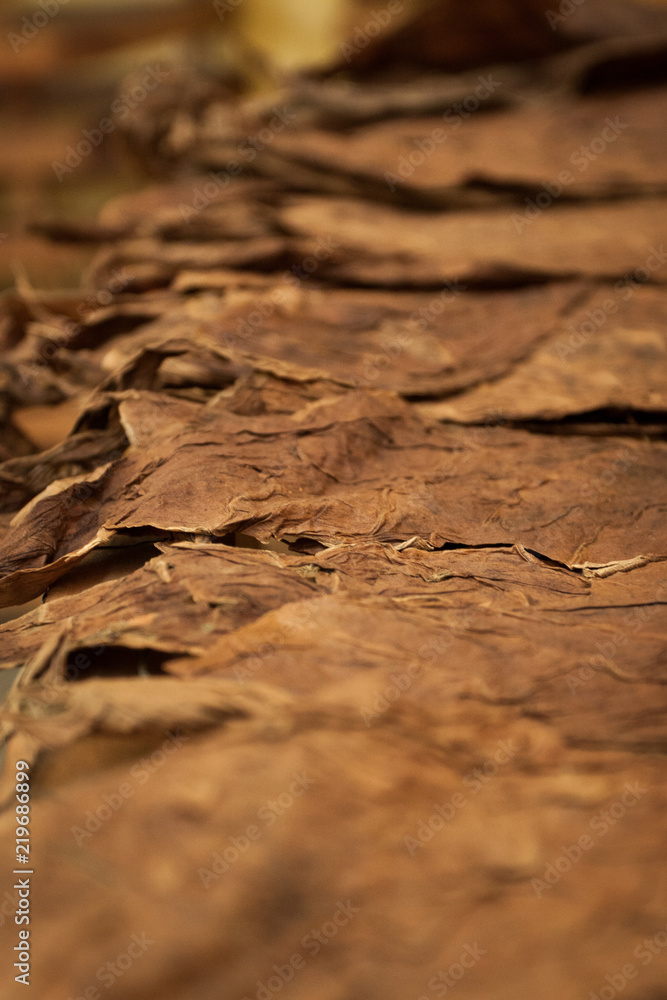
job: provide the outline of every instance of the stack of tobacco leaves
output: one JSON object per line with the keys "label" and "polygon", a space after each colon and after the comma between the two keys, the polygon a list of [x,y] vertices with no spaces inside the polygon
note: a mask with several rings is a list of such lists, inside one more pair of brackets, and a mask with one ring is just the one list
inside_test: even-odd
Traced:
{"label": "stack of tobacco leaves", "polygon": [[[593,30],[532,4],[528,61],[489,62],[517,56],[509,8],[461,69],[432,23],[439,6],[362,48],[326,74],[288,81],[277,95],[241,100],[214,82],[177,69],[125,124],[127,138],[161,183],[112,202],[84,232],[61,225],[53,236],[100,240],[87,292],[47,296],[24,287],[3,301],[0,599],[23,612],[0,628],[5,668],[21,668],[1,715],[6,752],[2,789],[4,997],[22,996],[16,961],[15,761],[30,764],[30,982],[41,998],[120,996],[127,1000],[269,1000],[404,1000],[442,996],[556,1000],[616,995],[658,1000],[667,996],[666,766],[667,350],[667,148],[667,19],[655,10],[622,4]],[[20,427],[21,412],[73,402],[80,414],[67,439],[40,453]]]}

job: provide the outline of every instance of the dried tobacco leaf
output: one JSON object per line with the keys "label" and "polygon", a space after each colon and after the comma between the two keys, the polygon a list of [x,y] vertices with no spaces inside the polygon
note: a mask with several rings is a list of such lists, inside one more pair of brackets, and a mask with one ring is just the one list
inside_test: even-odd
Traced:
{"label": "dried tobacco leaf", "polygon": [[[5,666],[23,664],[37,652],[46,638],[68,624],[67,647],[71,650],[112,646],[117,649],[150,649],[173,655],[202,651],[219,637],[288,600],[297,600],[318,592],[318,587],[298,572],[285,572],[276,554],[217,546],[197,545],[191,550],[170,546],[158,546],[165,551],[161,556],[151,545],[145,564],[116,578],[91,584],[90,565],[82,564],[79,572],[87,570],[87,588],[67,595],[67,585],[74,574],[70,574],[50,589],[47,602],[17,621],[0,626],[5,646]],[[86,671],[96,663],[97,656],[89,660]],[[106,568],[112,572],[117,559]],[[72,656],[73,667],[77,670],[76,657]],[[111,549],[109,555],[116,555],[119,549]],[[299,566],[299,556],[292,559]]]}
{"label": "dried tobacco leaf", "polygon": [[[527,948],[534,957],[520,975],[531,990],[547,979],[554,996],[603,983],[611,957],[631,955],[638,939],[628,917],[656,933],[656,883],[631,876],[638,856],[645,871],[658,872],[665,812],[660,763],[650,755],[631,761],[610,750],[572,751],[543,722],[522,718],[514,709],[449,704],[436,714],[396,705],[371,729],[358,716],[359,687],[327,704],[316,703],[291,716],[277,703],[259,726],[243,724],[206,736],[168,735],[152,756],[72,784],[34,806],[34,816],[43,835],[35,838],[34,869],[44,874],[32,912],[43,953],[33,978],[46,1000],[97,982],[95,973],[136,941],[142,950],[121,988],[128,999],[156,995],[190,998],[216,994],[222,979],[229,994],[251,996],[294,955],[292,986],[295,996],[365,995],[369,997],[416,995],[463,956],[475,956],[459,987],[462,996],[516,991],[517,963]],[[562,876],[562,891],[551,893],[543,874],[584,832],[593,841],[576,868]],[[90,823],[107,796],[121,797],[119,810],[98,827]],[[642,970],[644,986],[659,991],[663,975],[657,962]],[[610,808],[628,814],[624,836],[603,815]],[[592,950],[586,930],[594,922],[606,945]],[[433,815],[444,820],[429,840],[425,840]],[[62,949],[63,936],[80,944],[71,954]],[[14,876],[3,876],[2,888],[11,894]],[[8,959],[11,938],[3,938]]]}
{"label": "dried tobacco leaf", "polygon": [[479,384],[450,400],[424,403],[419,410],[428,416],[466,423],[483,423],[489,420],[557,420],[570,415],[598,410],[667,412],[667,296],[662,289],[621,282],[611,290],[601,289],[584,304],[571,312],[561,330],[541,342],[530,356],[517,363],[507,375],[490,384]]}
{"label": "dried tobacco leaf", "polygon": [[[32,598],[113,533],[150,529],[222,536],[240,530],[260,539],[302,536],[326,544],[352,539],[404,541],[417,536],[431,544],[520,544],[566,564],[584,561],[608,562],[667,552],[663,517],[651,498],[662,495],[667,468],[664,443],[566,438],[551,439],[546,451],[542,437],[494,426],[474,431],[423,424],[406,405],[386,393],[353,392],[308,402],[294,385],[291,414],[235,414],[224,394],[203,405],[144,392],[130,394],[117,403],[119,417],[131,446],[121,457],[87,474],[53,484],[18,514],[2,549],[0,596],[7,604]],[[187,472],[196,460],[197,479]]]}
{"label": "dried tobacco leaf", "polygon": [[[322,232],[337,248],[330,258],[321,263],[321,274],[328,279],[359,284],[440,287],[448,281],[507,284],[538,280],[586,277],[621,279],[643,265],[656,247],[660,247],[667,207],[662,199],[649,199],[579,207],[559,206],[540,213],[532,221],[522,212],[499,209],[476,212],[418,214],[357,200],[341,199],[335,201],[314,196],[298,198],[280,212],[284,225],[304,242],[299,243],[305,256]],[[624,232],[623,242],[618,241],[618,232]]]}
{"label": "dried tobacco leaf", "polygon": [[[165,183],[110,203],[97,223],[44,225],[56,238],[102,240],[84,292],[48,296],[25,287],[2,303],[2,422],[11,432],[0,471],[0,601],[9,606],[44,596],[0,627],[6,668],[21,667],[0,719],[7,760],[0,804],[13,803],[16,758],[33,765],[32,860],[40,881],[31,916],[39,948],[31,984],[48,1000],[109,986],[126,997],[186,1000],[225,996],[262,1000],[285,989],[296,998],[425,997],[455,986],[462,997],[595,997],[664,925],[663,874],[666,616],[665,441],[664,141],[654,125],[665,100],[663,12],[636,5],[585,3],[554,25],[546,3],[478,2],[464,10],[445,2],[411,6],[338,72],[287,82],[281,92],[244,99],[222,82],[181,71],[135,111],[123,129],[136,151]],[[81,410],[71,434],[48,449],[11,435],[35,404],[56,412],[65,400]],[[665,977],[654,959],[638,968],[637,990],[658,998]],[[132,944],[142,952],[121,977],[99,978]],[[459,109],[481,83],[501,81],[466,118]],[[18,995],[9,935],[3,939],[8,996]],[[0,822],[8,857],[17,829],[9,809]],[[454,77],[442,69],[485,64]],[[7,903],[15,876],[1,876]],[[589,147],[584,170],[571,157]]]}
{"label": "dried tobacco leaf", "polygon": [[[105,313],[103,330],[93,315],[86,326],[88,339],[100,345],[87,356],[104,370],[113,371],[147,348],[159,348],[175,335],[193,343],[188,362],[198,367],[190,373],[190,385],[224,387],[222,364],[231,379],[246,364],[258,365],[258,355],[284,364],[272,366],[277,374],[288,366],[293,378],[300,368],[304,375],[316,370],[343,385],[394,390],[411,397],[444,395],[507,372],[551,331],[563,327],[592,292],[577,282],[477,294],[453,283],[436,293],[311,287],[263,278],[261,284],[238,286],[244,279],[215,271],[182,274],[181,286],[184,291],[216,284],[225,290],[219,294],[189,294],[187,298],[171,296],[162,300],[162,315],[132,331],[112,336],[113,316]],[[166,360],[152,389],[170,385]],[[224,364],[221,354],[213,354],[212,345],[220,352],[236,351],[237,364]]]}
{"label": "dried tobacco leaf", "polygon": [[[487,102],[493,94],[503,94],[502,69],[478,78],[465,101],[438,118],[426,117],[401,120],[399,129],[394,119],[349,134],[320,131],[279,133],[270,148],[298,163],[316,167],[322,173],[352,174],[355,178],[371,178],[389,194],[413,192],[416,200],[434,205],[452,189],[474,183],[515,190],[521,186],[542,193],[542,185],[553,198],[596,197],[665,190],[667,183],[664,134],[660,124],[667,109],[667,90],[655,89],[613,97],[602,97],[568,103],[534,104],[514,110],[490,113]],[[502,145],[511,133],[512,144]]]}

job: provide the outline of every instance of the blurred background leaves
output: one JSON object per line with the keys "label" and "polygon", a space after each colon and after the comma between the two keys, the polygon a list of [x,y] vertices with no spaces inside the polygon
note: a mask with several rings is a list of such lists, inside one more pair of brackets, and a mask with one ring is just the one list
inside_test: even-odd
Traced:
{"label": "blurred background leaves", "polygon": [[[127,76],[148,65],[187,66],[225,78],[236,87],[262,93],[276,85],[284,74],[340,65],[340,69],[399,73],[401,58],[408,58],[417,33],[421,57],[438,69],[455,70],[507,58],[556,51],[564,41],[546,20],[545,11],[560,9],[559,0],[444,0],[271,0],[6,0],[0,18],[0,129],[3,137],[0,164],[0,290],[23,280],[43,289],[78,286],[95,246],[84,243],[48,243],[26,229],[35,220],[66,218],[92,221],[101,205],[112,195],[143,186],[148,176],[124,148],[121,135],[111,135],[77,169],[57,180],[52,162],[62,159],[68,146],[81,138],[81,129],[94,127],[107,112]],[[564,32],[581,30],[594,34],[596,25],[609,17],[622,16],[627,5],[621,0],[585,0],[565,21]],[[383,34],[396,42],[383,45],[381,55],[371,37],[378,22],[384,23]],[[664,4],[667,0],[645,0],[647,5]],[[499,37],[504,39],[504,51],[496,51]]]}

